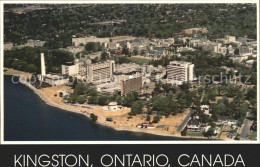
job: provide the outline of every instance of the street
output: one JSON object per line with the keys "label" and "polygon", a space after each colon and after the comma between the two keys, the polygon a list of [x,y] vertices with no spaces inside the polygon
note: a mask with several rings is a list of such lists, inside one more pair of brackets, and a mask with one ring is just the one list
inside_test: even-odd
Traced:
{"label": "street", "polygon": [[252,127],[253,122],[254,121],[247,118],[250,118],[251,114],[248,112],[243,125],[242,128],[240,136],[241,139],[246,139],[247,135],[249,135],[250,129],[251,125]]}
{"label": "street", "polygon": [[190,118],[194,111],[191,109],[190,110],[190,111],[188,115],[186,117],[181,124],[177,129],[178,132],[180,132],[185,128],[187,124],[190,119]]}

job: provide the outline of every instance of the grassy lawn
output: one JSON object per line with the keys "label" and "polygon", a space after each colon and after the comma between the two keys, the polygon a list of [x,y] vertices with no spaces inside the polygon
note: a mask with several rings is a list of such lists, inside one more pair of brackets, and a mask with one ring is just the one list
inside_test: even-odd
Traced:
{"label": "grassy lawn", "polygon": [[203,134],[199,132],[187,132],[187,136],[192,136],[203,137]]}
{"label": "grassy lawn", "polygon": [[147,64],[152,60],[147,59],[139,58],[128,57],[127,59],[134,63],[141,65],[146,64]]}
{"label": "grassy lawn", "polygon": [[252,140],[256,139],[257,135],[257,132],[251,132],[249,136],[250,139]]}

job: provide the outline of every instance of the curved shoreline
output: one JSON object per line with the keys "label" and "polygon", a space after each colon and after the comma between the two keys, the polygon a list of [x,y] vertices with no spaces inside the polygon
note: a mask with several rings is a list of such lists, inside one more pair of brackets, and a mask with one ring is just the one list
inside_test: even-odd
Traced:
{"label": "curved shoreline", "polygon": [[[49,98],[41,91],[30,84],[29,82],[25,81],[20,81],[20,83],[31,89],[35,94],[37,94],[40,99],[44,101],[47,105],[61,109],[65,111],[67,111],[80,114],[85,116],[90,119],[90,114],[84,113],[77,109],[66,108],[66,107],[61,105],[54,102]],[[185,136],[173,135],[160,133],[156,133],[144,131],[135,130],[122,128],[117,128],[104,123],[101,121],[97,120],[96,123],[102,126],[103,126],[114,129],[114,130],[119,131],[127,131],[131,132],[148,134],[152,135],[161,136],[179,138],[176,140],[182,140],[180,139],[189,140],[204,140],[202,141],[210,140],[204,137]],[[220,140],[218,139],[209,139],[212,140]],[[19,76],[19,73],[18,75],[15,76]]]}

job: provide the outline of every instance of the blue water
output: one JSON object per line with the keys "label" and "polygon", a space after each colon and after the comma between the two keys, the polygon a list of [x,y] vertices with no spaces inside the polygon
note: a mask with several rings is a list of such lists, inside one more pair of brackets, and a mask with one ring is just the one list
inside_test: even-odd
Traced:
{"label": "blue water", "polygon": [[95,124],[89,119],[83,115],[69,112],[47,105],[29,88],[21,84],[13,84],[11,81],[11,76],[4,76],[4,140],[7,141],[102,141],[107,140],[111,141],[134,140],[178,140],[178,138],[171,137],[167,137],[124,131],[117,131],[110,128]]}

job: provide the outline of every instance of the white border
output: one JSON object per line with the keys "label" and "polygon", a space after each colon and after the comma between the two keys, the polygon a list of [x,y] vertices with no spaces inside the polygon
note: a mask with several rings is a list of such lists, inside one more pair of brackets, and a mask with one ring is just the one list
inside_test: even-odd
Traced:
{"label": "white border", "polygon": [[[100,1],[95,0],[89,1],[90,0],[82,1],[77,1],[73,0],[67,1],[38,1],[28,0],[20,1],[7,0],[3,1],[0,1],[0,17],[1,25],[0,23],[1,33],[1,41],[0,48],[1,52],[0,67],[0,79],[1,87],[0,85],[1,99],[1,132],[1,144],[10,145],[18,144],[29,145],[34,144],[32,145],[45,144],[259,144],[260,142],[259,138],[260,134],[259,123],[260,118],[259,109],[259,59],[259,1],[257,0],[174,0],[176,1],[168,0],[161,1],[155,0],[140,0],[142,1],[130,0],[126,1],[122,0],[98,0]],[[253,3],[257,4],[257,64],[257,112],[258,116],[257,127],[257,141],[218,141],[212,140],[214,141],[206,140],[200,141],[186,140],[180,141],[182,140],[176,141],[4,141],[4,111],[3,113],[4,105],[3,98],[4,98],[3,94],[4,90],[3,85],[3,56],[4,52],[3,41],[3,35],[4,35],[3,31],[4,27],[3,20],[3,16],[4,12],[3,8],[4,4],[37,4],[35,3],[43,4],[83,4],[81,3],[90,4],[174,4],[181,3],[185,4],[192,3],[203,3],[207,4],[212,3]]]}

